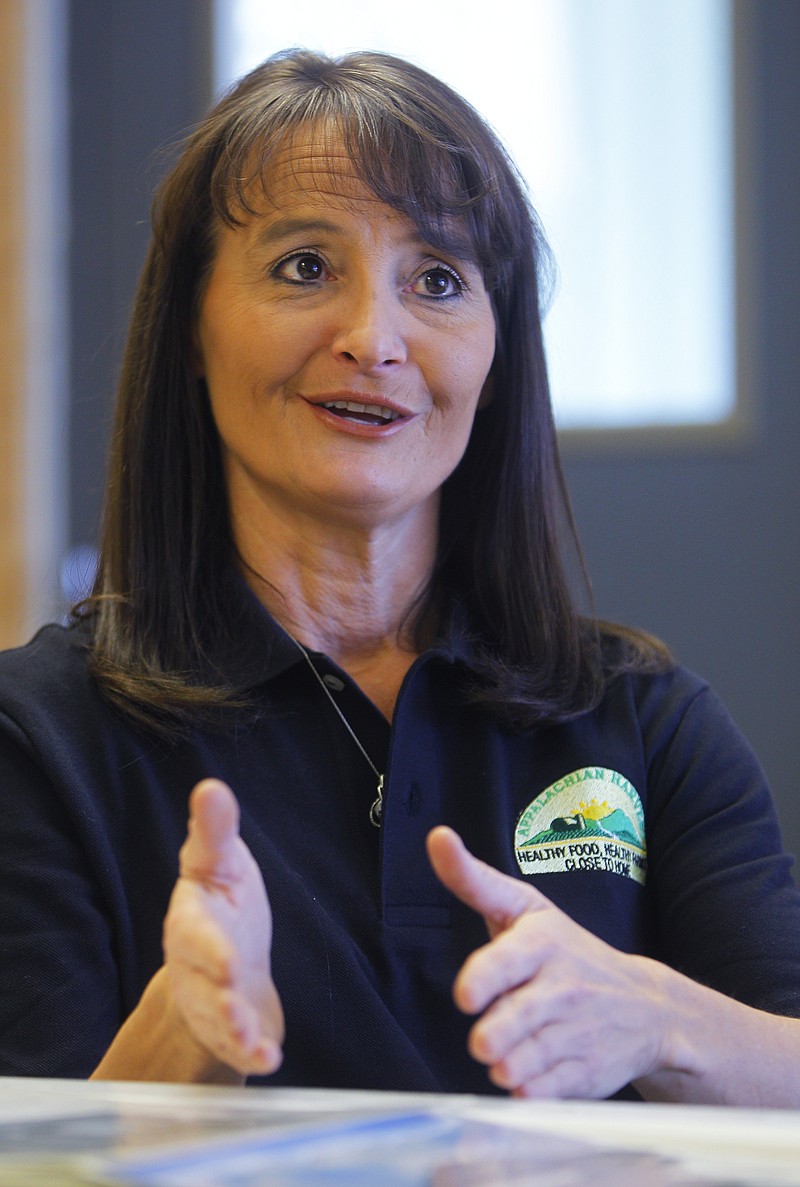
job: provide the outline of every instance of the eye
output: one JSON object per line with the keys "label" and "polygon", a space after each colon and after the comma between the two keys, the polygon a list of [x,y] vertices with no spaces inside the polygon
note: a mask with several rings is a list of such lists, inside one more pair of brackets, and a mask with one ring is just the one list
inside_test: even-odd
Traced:
{"label": "eye", "polygon": [[280,260],[272,270],[271,275],[276,278],[292,284],[300,285],[318,282],[324,280],[329,273],[326,264],[318,254],[308,251],[294,252]]}
{"label": "eye", "polygon": [[447,299],[461,295],[465,287],[465,283],[455,270],[442,264],[438,264],[434,267],[427,268],[416,277],[411,286],[412,290],[420,295],[430,298],[439,299]]}

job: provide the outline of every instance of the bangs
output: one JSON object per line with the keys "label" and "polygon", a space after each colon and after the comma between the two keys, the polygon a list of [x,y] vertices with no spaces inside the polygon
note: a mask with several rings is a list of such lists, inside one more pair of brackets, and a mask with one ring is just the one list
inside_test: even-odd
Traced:
{"label": "bangs", "polygon": [[[530,241],[531,215],[517,172],[496,138],[473,109],[445,85],[403,62],[402,74],[391,57],[384,55],[351,55],[337,62],[311,54],[296,54],[285,61],[271,60],[270,85],[258,85],[259,68],[244,79],[217,111],[222,118],[228,102],[232,104],[210,178],[210,200],[217,218],[231,226],[259,212],[259,198],[268,197],[271,170],[302,136],[307,144],[312,135],[318,175],[337,177],[344,148],[349,170],[377,199],[408,218],[431,247],[473,260],[481,269],[487,289],[494,291],[525,239]],[[280,66],[293,67],[284,78]],[[243,103],[249,89],[251,101]]]}

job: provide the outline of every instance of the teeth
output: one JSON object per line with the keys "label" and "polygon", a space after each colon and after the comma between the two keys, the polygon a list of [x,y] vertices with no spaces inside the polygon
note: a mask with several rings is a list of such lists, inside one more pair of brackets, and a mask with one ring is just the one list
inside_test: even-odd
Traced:
{"label": "teeth", "polygon": [[357,414],[366,414],[379,417],[389,422],[398,418],[400,414],[383,406],[375,405],[369,405],[347,400],[339,400],[324,403],[324,407],[330,409],[348,410]]}

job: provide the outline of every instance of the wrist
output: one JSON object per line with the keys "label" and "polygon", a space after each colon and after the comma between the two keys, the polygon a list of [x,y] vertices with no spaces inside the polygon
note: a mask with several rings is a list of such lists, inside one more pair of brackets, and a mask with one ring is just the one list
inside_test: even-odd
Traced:
{"label": "wrist", "polygon": [[167,970],[162,966],[146,987],[136,1008],[123,1025],[92,1077],[96,1079],[137,1080],[228,1085],[242,1085],[246,1078],[213,1055],[195,1036],[174,999]]}
{"label": "wrist", "polygon": [[720,1039],[720,1033],[727,1031],[728,1006],[736,1010],[738,1004],[657,961],[647,960],[656,1007],[654,1014],[654,1053],[649,1070],[637,1079],[634,1085],[645,1099],[653,1101],[709,1102],[713,1099],[723,1102],[713,1093],[709,1096],[710,1084],[716,1081],[714,1050]]}

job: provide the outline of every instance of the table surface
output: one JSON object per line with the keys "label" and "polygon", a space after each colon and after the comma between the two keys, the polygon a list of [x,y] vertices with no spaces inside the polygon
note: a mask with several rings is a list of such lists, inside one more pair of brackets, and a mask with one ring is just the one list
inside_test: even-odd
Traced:
{"label": "table surface", "polygon": [[0,1078],[0,1186],[71,1184],[142,1184],[160,1187],[271,1187],[312,1182],[395,1187],[535,1184],[539,1187],[677,1187],[791,1184],[800,1187],[800,1113],[608,1102],[534,1102],[485,1097],[374,1093],[304,1089],[238,1089],[189,1086]]}

